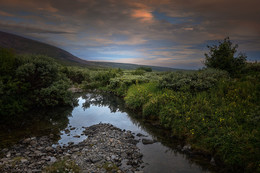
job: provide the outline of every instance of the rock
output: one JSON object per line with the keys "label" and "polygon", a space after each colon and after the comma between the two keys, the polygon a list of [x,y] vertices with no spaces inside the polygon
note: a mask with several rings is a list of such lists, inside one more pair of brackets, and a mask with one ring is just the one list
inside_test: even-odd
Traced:
{"label": "rock", "polygon": [[98,161],[102,160],[102,158],[98,156],[95,156],[89,159],[92,163],[100,162]]}
{"label": "rock", "polygon": [[69,134],[70,132],[70,130],[68,129],[66,129],[64,130],[65,134]]}
{"label": "rock", "polygon": [[73,142],[68,142],[68,145],[73,145],[75,143]]}
{"label": "rock", "polygon": [[212,157],[210,161],[210,164],[215,166],[216,165],[214,157]]}
{"label": "rock", "polygon": [[146,137],[146,136],[140,133],[136,133],[138,134],[135,136],[142,137]]}
{"label": "rock", "polygon": [[23,163],[28,162],[28,160],[26,159],[21,159],[20,161]]}
{"label": "rock", "polygon": [[52,134],[50,134],[50,138],[54,138],[54,135]]}
{"label": "rock", "polygon": [[6,155],[7,158],[10,158],[11,157],[11,153],[9,151]]}
{"label": "rock", "polygon": [[78,135],[76,135],[72,137],[76,138],[80,138],[80,136]]}
{"label": "rock", "polygon": [[49,146],[44,149],[48,152],[52,152],[54,149],[51,147]]}
{"label": "rock", "polygon": [[23,143],[27,144],[30,143],[31,139],[29,138],[27,138],[23,140]]}
{"label": "rock", "polygon": [[150,144],[154,144],[152,143],[158,142],[156,140],[146,139],[142,139],[142,143],[145,145]]}
{"label": "rock", "polygon": [[[88,135],[86,139],[78,144],[74,144],[73,142],[69,142],[67,146],[56,145],[52,147],[53,143],[51,139],[52,135],[34,138],[29,138],[22,140],[19,144],[14,146],[9,149],[5,149],[5,153],[4,158],[0,158],[0,167],[6,172],[41,172],[43,168],[54,163],[58,160],[65,158],[76,163],[82,170],[82,172],[108,172],[101,166],[107,165],[112,171],[110,172],[127,172],[129,169],[132,173],[139,170],[137,169],[141,166],[142,160],[142,155],[136,145],[136,142],[133,135],[130,131],[125,132],[109,124],[104,124],[100,123],[86,128],[84,133]],[[13,167],[11,164],[13,159],[18,156],[22,158]],[[113,169],[120,166],[119,170]],[[130,164],[125,168],[126,163]]]}
{"label": "rock", "polygon": [[189,144],[184,146],[183,147],[181,151],[186,152],[190,150],[191,150],[191,146]]}
{"label": "rock", "polygon": [[49,157],[50,161],[50,163],[53,163],[57,161],[58,160],[54,157]]}

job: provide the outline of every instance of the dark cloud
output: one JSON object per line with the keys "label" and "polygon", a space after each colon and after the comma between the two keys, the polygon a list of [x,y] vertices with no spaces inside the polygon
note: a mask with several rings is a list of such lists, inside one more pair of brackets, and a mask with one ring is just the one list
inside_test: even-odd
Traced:
{"label": "dark cloud", "polygon": [[242,51],[254,51],[254,57],[260,50],[259,46],[260,38],[260,0],[254,0],[247,1],[241,0],[175,0],[133,0],[129,1],[115,0],[37,0],[7,0],[9,1],[0,0],[0,29],[11,31],[39,39],[44,38],[44,41],[57,45],[68,50],[82,58],[102,60],[110,60],[122,62],[140,63],[162,65],[175,67],[179,66],[196,68],[202,66],[201,62],[206,45],[202,46],[210,40],[220,40],[227,36],[239,43]]}

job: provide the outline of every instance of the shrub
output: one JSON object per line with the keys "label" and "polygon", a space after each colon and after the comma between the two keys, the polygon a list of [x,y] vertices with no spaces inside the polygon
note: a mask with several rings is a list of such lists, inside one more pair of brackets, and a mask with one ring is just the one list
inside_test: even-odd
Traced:
{"label": "shrub", "polygon": [[90,80],[90,75],[88,70],[86,69],[81,68],[77,67],[62,67],[61,70],[61,72],[65,74],[73,83],[81,84],[84,81],[89,82]]}
{"label": "shrub", "polygon": [[14,53],[10,50],[6,49],[0,47],[0,74],[1,74],[0,78],[1,78],[7,75],[9,76],[9,75],[13,74],[13,72],[15,69],[15,57]]}
{"label": "shrub", "polygon": [[126,104],[129,108],[136,110],[141,109],[144,104],[147,103],[152,96],[157,90],[157,88],[158,84],[154,83],[144,83],[146,84],[134,85],[129,88],[129,89],[125,98]]}
{"label": "shrub", "polygon": [[44,107],[53,107],[59,105],[69,105],[73,106],[74,101],[71,92],[68,92],[68,88],[70,87],[70,84],[68,80],[60,80],[53,83],[49,87],[45,88],[43,88],[40,90],[35,92],[35,100],[36,100],[38,104],[37,106]]}
{"label": "shrub", "polygon": [[146,72],[152,72],[152,68],[150,67],[146,67],[142,66],[140,67],[139,67],[135,70],[142,70]]}
{"label": "shrub", "polygon": [[142,75],[146,72],[143,70],[137,69],[131,73],[134,75]]}
{"label": "shrub", "polygon": [[228,79],[228,75],[227,72],[215,69],[205,69],[200,71],[192,72],[172,72],[167,74],[163,76],[159,83],[161,88],[166,88],[171,89],[175,91],[188,91],[192,92],[205,91],[215,86],[216,83],[221,79]]}
{"label": "shrub", "polygon": [[56,63],[50,58],[45,56],[41,56],[35,55],[36,56],[26,57],[22,65],[19,66],[16,71],[16,76],[20,81],[25,83],[29,83],[32,90],[36,89],[40,89],[40,88],[49,86],[52,82],[57,80],[58,74],[58,67]]}
{"label": "shrub", "polygon": [[[45,56],[37,55],[32,55],[17,57],[19,56],[11,54],[5,53],[3,54],[8,57],[2,58],[2,60],[7,60],[9,55],[12,60],[14,55],[14,61],[3,64],[9,64],[10,68],[2,68],[4,71],[0,78],[0,114],[4,116],[11,117],[36,107],[41,108],[48,106],[65,105],[72,105],[73,100],[71,93],[67,90],[70,84],[68,79],[60,74],[59,69],[59,65],[50,58]],[[12,68],[12,72],[7,72]]]}
{"label": "shrub", "polygon": [[211,68],[215,68],[227,71],[232,75],[236,75],[235,74],[240,72],[245,66],[246,62],[246,58],[247,58],[244,54],[240,53],[239,53],[237,57],[235,57],[235,53],[237,52],[238,45],[232,46],[232,42],[229,39],[229,37],[226,37],[223,42],[219,42],[219,45],[208,46],[209,50],[209,54],[205,54],[206,58],[204,63],[206,66],[207,67]]}

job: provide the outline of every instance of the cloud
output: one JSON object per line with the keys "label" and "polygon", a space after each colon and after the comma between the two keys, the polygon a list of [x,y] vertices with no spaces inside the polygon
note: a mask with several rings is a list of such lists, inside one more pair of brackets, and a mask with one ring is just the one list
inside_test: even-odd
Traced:
{"label": "cloud", "polygon": [[5,16],[12,17],[13,15],[4,11],[1,11],[0,9],[0,16]]}
{"label": "cloud", "polygon": [[[187,67],[202,67],[201,63],[207,43],[213,40],[221,40],[227,36],[240,45],[240,49],[249,53],[259,51],[260,44],[260,0],[254,0],[247,1],[241,0],[210,0],[187,1],[179,0],[133,0],[129,1],[115,0],[77,0],[73,1],[67,0],[47,0],[43,1],[37,0],[0,0],[0,30],[4,30],[17,33],[54,44],[71,52],[74,54],[86,59],[96,58],[100,60],[103,58],[112,59],[120,62],[124,61],[169,66],[179,65],[183,67],[187,64]],[[133,56],[127,56],[131,51]]]}
{"label": "cloud", "polygon": [[133,10],[133,12],[131,16],[134,18],[140,19],[142,22],[152,22],[153,18],[153,16],[151,12],[144,9],[136,9],[138,10]]}

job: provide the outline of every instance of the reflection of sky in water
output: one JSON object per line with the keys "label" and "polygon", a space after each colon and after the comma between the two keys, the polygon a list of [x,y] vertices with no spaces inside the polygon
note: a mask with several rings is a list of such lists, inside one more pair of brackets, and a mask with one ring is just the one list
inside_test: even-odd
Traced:
{"label": "reflection of sky in water", "polygon": [[[129,130],[136,134],[141,133],[149,136],[146,138],[153,138],[149,133],[144,130],[138,123],[132,121],[132,120],[127,113],[118,111],[112,113],[108,106],[96,106],[91,104],[89,108],[83,108],[82,104],[86,102],[81,96],[79,99],[79,106],[74,108],[72,115],[69,119],[68,130],[71,127],[75,127],[75,130],[71,130],[69,136],[62,131],[61,139],[59,141],[60,144],[66,144],[72,141],[76,143],[80,142],[86,138],[86,136],[82,135],[83,127],[87,127],[101,122],[104,123],[109,123],[117,127],[122,129]],[[181,154],[175,153],[169,148],[163,145],[159,142],[153,144],[147,145],[143,145],[140,141],[137,145],[140,149],[143,154],[143,162],[148,163],[143,170],[146,172],[176,173],[189,173],[203,172],[199,166],[190,164],[188,160],[185,159],[185,155]],[[76,135],[80,135],[82,137],[78,138],[72,137]],[[138,137],[135,138],[139,139]]]}

